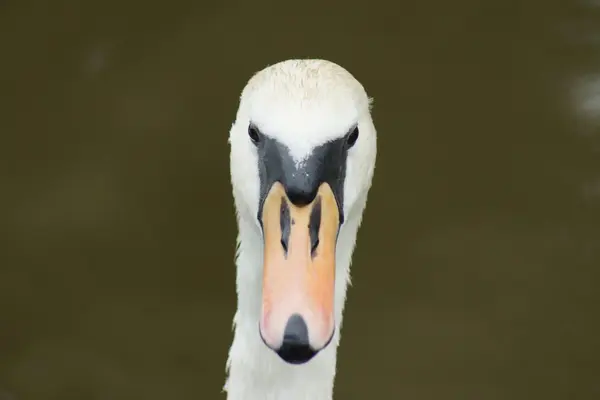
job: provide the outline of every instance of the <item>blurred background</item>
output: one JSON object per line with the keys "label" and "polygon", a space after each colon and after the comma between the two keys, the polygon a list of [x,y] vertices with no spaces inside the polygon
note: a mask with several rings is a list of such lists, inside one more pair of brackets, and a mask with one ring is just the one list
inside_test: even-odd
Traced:
{"label": "blurred background", "polygon": [[220,399],[236,301],[233,262],[236,231],[229,179],[227,138],[242,88],[254,71],[287,58],[324,58],[343,65],[361,81],[375,101],[374,119],[379,132],[379,155],[375,179],[357,249],[338,362],[336,399],[600,399],[600,1],[509,0],[290,2],[269,0],[217,2],[174,0],[167,2],[2,0],[0,12],[0,400]]}

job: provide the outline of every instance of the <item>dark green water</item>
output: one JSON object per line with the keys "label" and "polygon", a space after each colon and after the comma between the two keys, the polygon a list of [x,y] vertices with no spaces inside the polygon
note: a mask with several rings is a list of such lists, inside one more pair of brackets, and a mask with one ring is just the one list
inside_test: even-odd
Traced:
{"label": "dark green water", "polygon": [[286,58],[315,57],[336,61],[351,71],[375,99],[374,119],[379,132],[379,155],[375,180],[357,249],[338,365],[336,399],[484,400],[531,399],[599,399],[600,391],[600,93],[600,57],[600,5],[574,1],[507,1],[297,2],[266,1],[215,3],[192,1],[151,2],[3,0],[0,9],[0,400],[219,399],[235,307],[233,252],[236,234],[229,180],[227,135],[242,87],[254,71]]}

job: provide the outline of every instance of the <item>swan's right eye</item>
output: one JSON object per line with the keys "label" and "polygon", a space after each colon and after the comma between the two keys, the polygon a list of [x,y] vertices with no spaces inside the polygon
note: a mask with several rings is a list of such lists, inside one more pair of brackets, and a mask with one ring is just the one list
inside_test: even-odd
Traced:
{"label": "swan's right eye", "polygon": [[253,125],[249,125],[248,130],[248,134],[251,140],[255,145],[259,143],[260,139],[260,134],[258,128]]}

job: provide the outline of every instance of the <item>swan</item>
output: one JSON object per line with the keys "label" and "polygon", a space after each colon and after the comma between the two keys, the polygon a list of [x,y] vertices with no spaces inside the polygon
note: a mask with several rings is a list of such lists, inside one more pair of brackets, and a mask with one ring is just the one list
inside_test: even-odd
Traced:
{"label": "swan", "polygon": [[371,116],[371,102],[362,85],[344,68],[330,61],[315,59],[284,60],[254,74],[242,91],[236,116],[229,133],[231,179],[238,229],[236,256],[237,309],[233,321],[233,338],[226,364],[226,381],[223,388],[229,400],[332,400],[338,347],[352,255],[372,181],[376,158],[376,131]]}

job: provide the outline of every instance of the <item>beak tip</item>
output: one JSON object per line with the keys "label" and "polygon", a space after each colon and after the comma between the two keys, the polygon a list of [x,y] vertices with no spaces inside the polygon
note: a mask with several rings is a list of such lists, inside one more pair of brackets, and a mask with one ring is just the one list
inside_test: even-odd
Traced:
{"label": "beak tip", "polygon": [[310,338],[307,324],[305,320],[301,315],[296,313],[290,316],[286,324],[282,334],[282,339],[278,340],[273,340],[275,335],[269,334],[269,329],[265,329],[265,325],[261,322],[259,325],[259,330],[261,338],[264,344],[273,351],[284,361],[289,364],[298,365],[306,363],[316,356],[318,353],[329,345],[334,335],[334,330],[332,327],[331,332],[326,340],[317,346],[313,346]]}
{"label": "beak tip", "polygon": [[307,343],[298,345],[298,343],[287,341],[284,338],[283,344],[276,352],[280,358],[284,361],[289,364],[295,365],[299,365],[304,364],[311,360],[318,352],[318,350],[314,350]]}

